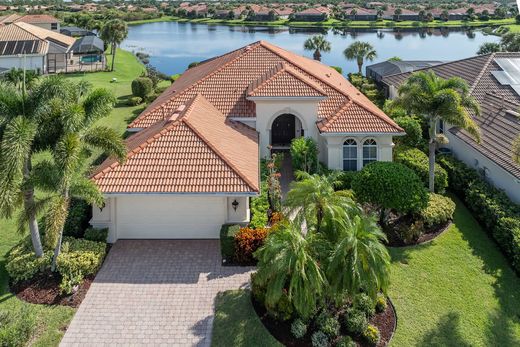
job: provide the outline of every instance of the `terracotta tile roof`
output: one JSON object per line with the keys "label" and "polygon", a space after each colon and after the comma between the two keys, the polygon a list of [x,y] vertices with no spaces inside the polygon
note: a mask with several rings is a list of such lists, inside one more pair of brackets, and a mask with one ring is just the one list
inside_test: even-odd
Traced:
{"label": "terracotta tile roof", "polygon": [[8,24],[12,23],[18,19],[22,17],[21,16],[17,14],[11,14],[9,15],[1,16],[0,19],[0,23],[4,24]]}
{"label": "terracotta tile roof", "polygon": [[319,85],[307,77],[285,63],[280,63],[257,80],[250,84],[247,90],[247,96],[264,96],[279,97],[283,96],[288,97],[321,97],[325,96],[325,93]]}
{"label": "terracotta tile roof", "polygon": [[[254,102],[247,99],[247,94],[250,86],[281,64],[284,64],[307,82],[319,87],[327,97],[318,103],[318,114],[317,121],[322,120],[322,125],[327,123],[329,119],[344,117],[348,120],[348,110],[338,114],[348,102],[353,102],[371,114],[371,116],[387,124],[386,129],[391,133],[399,133],[403,131],[398,125],[354,87],[340,74],[335,70],[321,63],[287,51],[263,41],[259,41],[250,45],[207,61],[186,71],[173,85],[158,98],[135,120],[130,124],[128,128],[145,128],[160,120],[167,118],[180,106],[196,94],[201,94],[223,114],[227,117],[256,117],[256,111]],[[283,78],[277,82],[285,82]]]}
{"label": "terracotta tile roof", "polygon": [[[492,72],[501,70],[500,66],[496,63],[495,58],[520,58],[520,53],[495,53],[438,65],[424,70],[431,70],[441,77],[446,78],[458,76],[464,79],[470,86],[471,94],[478,102],[481,107],[481,117],[473,117],[481,131],[481,144],[477,143],[466,131],[458,128],[451,128],[450,132],[516,177],[520,179],[520,166],[512,161],[511,147],[513,139],[520,135],[520,127],[519,118],[515,114],[520,108],[520,96],[508,85],[503,85],[493,76]],[[411,73],[404,73],[382,79],[386,84],[393,85],[397,87],[409,77]]]}
{"label": "terracotta tile roof", "polygon": [[0,55],[11,55],[20,53],[31,54],[46,54],[48,50],[48,42],[28,31],[16,24],[8,24],[10,25],[0,26]]}
{"label": "terracotta tile roof", "polygon": [[159,122],[129,138],[126,143],[128,150],[128,157],[126,163],[120,164],[113,159],[108,159],[98,167],[92,178],[104,193],[253,193],[259,192],[259,169],[258,136],[255,130],[236,122],[227,119],[201,95],[197,95],[184,104],[168,119]]}
{"label": "terracotta tile roof", "polygon": [[54,17],[50,15],[44,14],[35,14],[31,15],[26,15],[19,17],[21,18],[16,19],[16,22],[23,22],[31,24],[31,23],[40,24],[47,23],[45,24],[56,23],[60,22]]}
{"label": "terracotta tile roof", "polygon": [[[35,40],[46,41],[51,40],[60,44],[66,47],[72,46],[76,40],[75,38],[42,28],[22,22],[18,22],[3,26],[0,27],[0,41],[24,41]],[[44,46],[47,47],[48,43],[47,41]]]}

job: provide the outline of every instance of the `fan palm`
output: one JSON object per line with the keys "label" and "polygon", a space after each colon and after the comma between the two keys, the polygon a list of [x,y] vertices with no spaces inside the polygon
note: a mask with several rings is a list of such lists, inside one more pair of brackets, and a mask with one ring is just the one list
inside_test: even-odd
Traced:
{"label": "fan palm", "polygon": [[365,60],[373,61],[377,56],[376,52],[372,45],[368,42],[356,41],[346,48],[343,53],[348,60],[356,60],[358,67],[358,72],[361,76],[362,72],[362,67]]}
{"label": "fan palm", "polygon": [[322,231],[322,227],[324,222],[341,216],[348,219],[350,215],[358,213],[359,209],[353,200],[334,190],[334,186],[338,184],[338,175],[337,173],[326,176],[320,175],[312,175],[302,172],[298,173],[300,180],[291,183],[291,189],[288,193],[285,201],[285,205],[288,210],[288,215],[297,217],[295,219],[302,224],[305,223],[309,230]]}
{"label": "fan palm", "polygon": [[439,136],[437,133],[438,122],[442,120],[447,123],[464,129],[478,141],[480,141],[480,133],[478,127],[472,118],[471,113],[477,116],[480,114],[480,109],[478,104],[474,98],[470,95],[469,88],[466,82],[460,78],[456,78],[444,79],[439,77],[432,71],[422,72],[414,73],[398,90],[399,96],[393,104],[402,107],[410,113],[424,117],[429,125],[429,188],[432,193],[434,190],[434,179],[435,151],[438,143],[444,143],[448,140],[443,136]]}
{"label": "fan palm", "polygon": [[304,42],[304,49],[307,50],[314,51],[313,56],[314,60],[321,61],[321,52],[330,52],[331,48],[331,45],[329,41],[327,41],[323,35],[316,35],[309,38]]}
{"label": "fan palm", "polygon": [[287,222],[278,227],[278,229],[270,234],[265,243],[255,254],[258,260],[258,270],[255,279],[261,285],[266,287],[265,303],[269,307],[274,307],[282,297],[283,292],[287,290],[289,298],[295,308],[302,317],[309,317],[315,309],[318,301],[326,286],[326,280],[318,263],[312,253],[313,235],[304,236],[298,229],[298,224]]}
{"label": "fan palm", "polygon": [[83,83],[77,83],[72,94],[66,99],[57,101],[52,110],[52,118],[56,120],[55,126],[59,129],[60,135],[56,145],[52,149],[52,159],[41,161],[35,168],[37,178],[40,183],[51,195],[45,226],[48,244],[55,248],[52,267],[54,271],[57,258],[60,252],[63,229],[68,212],[71,197],[83,199],[89,203],[102,206],[104,199],[96,185],[84,174],[91,150],[97,150],[107,155],[116,157],[119,161],[123,161],[127,155],[125,145],[120,135],[110,128],[94,124],[97,120],[110,114],[111,109],[115,101],[111,93],[104,89],[96,89],[88,94],[88,87]]}
{"label": "fan palm", "polygon": [[100,38],[106,42],[111,44],[112,56],[112,60],[111,71],[115,70],[114,69],[114,64],[117,47],[128,35],[128,26],[123,20],[119,19],[113,19],[104,24],[100,31]]}
{"label": "fan palm", "polygon": [[3,217],[11,218],[16,211],[20,211],[18,219],[19,229],[22,233],[29,226],[33,248],[37,257],[41,257],[43,253],[37,217],[45,205],[46,199],[37,199],[35,195],[35,186],[39,183],[32,178],[34,171],[32,165],[34,155],[51,147],[56,141],[54,135],[53,127],[49,123],[49,111],[52,107],[52,100],[63,99],[69,90],[69,85],[61,78],[54,76],[45,79],[27,92],[25,87],[17,88],[11,83],[0,83],[0,212]]}

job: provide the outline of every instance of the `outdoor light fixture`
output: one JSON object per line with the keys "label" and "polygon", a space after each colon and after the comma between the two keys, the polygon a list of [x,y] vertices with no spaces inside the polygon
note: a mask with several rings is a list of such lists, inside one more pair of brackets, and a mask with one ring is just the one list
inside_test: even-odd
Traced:
{"label": "outdoor light fixture", "polygon": [[232,204],[234,211],[236,211],[239,205],[239,202],[235,199],[232,203]]}

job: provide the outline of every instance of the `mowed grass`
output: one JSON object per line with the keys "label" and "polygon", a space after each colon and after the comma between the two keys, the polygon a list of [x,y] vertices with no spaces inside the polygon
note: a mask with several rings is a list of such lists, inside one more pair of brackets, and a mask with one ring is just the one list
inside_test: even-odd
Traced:
{"label": "mowed grass", "polygon": [[[24,235],[18,234],[14,220],[0,219],[0,311],[12,312],[19,309],[23,306],[27,306],[31,314],[36,317],[37,326],[29,345],[45,347],[58,345],[75,311],[71,308],[62,306],[32,305],[18,299],[9,291],[7,274],[5,270],[5,255]],[[67,78],[88,80],[95,88],[100,87],[106,88],[113,92],[118,100],[117,104],[109,116],[100,120],[99,123],[113,128],[123,135],[127,123],[141,112],[144,106],[130,107],[126,105],[126,100],[131,94],[130,82],[143,73],[144,67],[132,53],[118,49],[114,72],[100,72],[66,75]],[[117,78],[117,82],[111,83],[113,77]],[[108,61],[111,62],[111,56],[107,56]]]}
{"label": "mowed grass", "polygon": [[[438,238],[430,243],[419,246],[390,249],[392,259],[390,296],[396,308],[398,317],[398,327],[391,346],[455,346],[459,347],[474,346],[520,346],[520,279],[511,269],[503,256],[460,201],[456,200],[457,208],[452,226]],[[251,305],[247,291],[229,291],[217,298],[213,346],[247,346],[251,345],[278,346],[258,319]]]}

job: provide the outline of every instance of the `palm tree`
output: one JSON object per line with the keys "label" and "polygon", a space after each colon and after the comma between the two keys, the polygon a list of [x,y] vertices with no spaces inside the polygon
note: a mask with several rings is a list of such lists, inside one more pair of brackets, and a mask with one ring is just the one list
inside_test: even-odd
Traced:
{"label": "palm tree", "polygon": [[498,43],[488,42],[482,44],[477,52],[478,55],[482,55],[498,52],[502,51],[501,50],[501,45]]}
{"label": "palm tree", "polygon": [[354,217],[351,226],[343,223],[336,223],[336,238],[328,241],[328,257],[324,259],[326,276],[330,286],[330,292],[336,302],[343,299],[343,293],[347,293],[351,297],[357,294],[361,288],[371,296],[375,298],[379,290],[385,292],[389,284],[390,266],[390,256],[382,241],[386,241],[386,236],[381,230],[373,217],[359,215]]}
{"label": "palm tree", "polygon": [[304,43],[304,49],[307,50],[314,50],[313,56],[314,60],[321,61],[321,52],[330,52],[331,48],[331,45],[329,41],[327,41],[323,35],[316,35],[312,37],[307,39]]}
{"label": "palm tree", "polygon": [[503,35],[500,43],[503,51],[510,52],[516,52],[520,51],[520,34],[516,33],[512,33],[510,32]]}
{"label": "palm tree", "polygon": [[353,18],[353,20],[356,20],[357,13],[357,9],[355,8],[353,8],[350,13],[350,14]]}
{"label": "palm tree", "polygon": [[402,9],[398,8],[396,8],[394,12],[396,21],[400,21],[400,16],[402,13]]}
{"label": "palm tree", "polygon": [[343,215],[346,212],[353,214],[359,213],[358,207],[353,200],[343,195],[339,192],[334,191],[334,186],[338,184],[338,173],[325,176],[316,174],[312,175],[298,171],[297,175],[300,180],[291,183],[291,189],[288,193],[285,202],[285,206],[288,210],[286,215],[294,216],[301,226],[304,222],[309,230],[313,230],[318,232],[322,231],[323,223]]}
{"label": "palm tree", "polygon": [[265,303],[267,307],[275,307],[281,298],[285,289],[295,308],[302,317],[308,317],[314,312],[321,294],[325,291],[326,281],[322,270],[313,255],[312,247],[314,240],[312,235],[304,236],[299,230],[299,225],[289,222],[285,222],[269,235],[264,244],[255,254],[258,260],[258,270],[254,280],[260,285],[266,287]]}
{"label": "palm tree", "polygon": [[470,111],[477,116],[481,113],[479,106],[475,99],[470,95],[469,88],[466,82],[460,78],[456,78],[444,79],[439,77],[432,71],[415,73],[398,89],[399,97],[395,100],[394,105],[402,107],[411,114],[419,115],[425,118],[429,125],[429,188],[432,193],[434,190],[434,177],[435,151],[438,143],[444,143],[447,139],[443,136],[438,136],[437,131],[438,124],[441,120],[447,123],[464,129],[474,137],[477,141],[480,141],[480,133],[478,127],[471,117]]}
{"label": "palm tree", "polygon": [[68,212],[71,197],[85,199],[88,203],[102,206],[104,201],[103,196],[97,187],[85,174],[85,163],[88,163],[88,155],[92,149],[107,155],[116,157],[120,162],[126,158],[126,147],[120,135],[114,129],[94,124],[99,119],[109,115],[115,100],[111,93],[104,89],[97,89],[89,93],[84,83],[75,83],[66,98],[56,102],[52,114],[61,135],[52,151],[52,159],[42,161],[35,166],[36,177],[52,196],[49,200],[49,208],[46,217],[46,231],[47,243],[55,248],[52,266],[54,272],[57,258],[61,250],[61,244],[63,229]]}
{"label": "palm tree", "polygon": [[384,12],[380,7],[377,11],[377,19],[379,20],[383,17],[384,13]]}
{"label": "palm tree", "polygon": [[107,22],[101,29],[100,33],[100,37],[106,42],[111,44],[112,56],[112,62],[111,71],[115,70],[114,69],[114,64],[117,47],[128,35],[128,28],[127,24],[122,20],[118,19],[114,19]]}
{"label": "palm tree", "polygon": [[365,59],[366,60],[372,61],[378,56],[374,48],[370,43],[366,42],[356,41],[346,48],[343,53],[348,60],[356,60],[358,67],[358,73],[362,76],[362,67]]}
{"label": "palm tree", "polygon": [[50,76],[26,92],[26,87],[18,88],[11,84],[0,82],[0,212],[3,217],[11,218],[15,212],[19,210],[18,221],[18,229],[22,231],[29,226],[33,248],[36,256],[41,258],[43,251],[37,218],[47,203],[47,199],[37,199],[35,195],[35,187],[38,183],[33,177],[34,172],[32,163],[34,155],[52,146],[55,141],[54,129],[49,122],[49,116],[55,100],[62,99],[65,95],[67,86],[63,79],[56,76]]}

